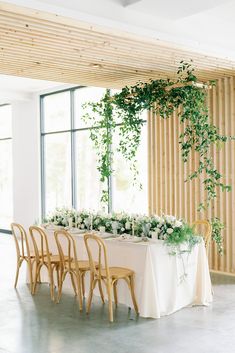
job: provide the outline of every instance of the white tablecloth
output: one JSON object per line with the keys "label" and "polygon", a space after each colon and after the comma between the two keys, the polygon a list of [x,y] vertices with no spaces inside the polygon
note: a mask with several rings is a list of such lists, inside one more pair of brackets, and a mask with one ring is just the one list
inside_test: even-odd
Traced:
{"label": "white tablecloth", "polygon": [[[119,266],[129,268],[135,271],[135,291],[139,309],[140,316],[145,317],[156,318],[173,313],[182,308],[187,306],[198,305],[208,305],[212,300],[212,290],[207,258],[204,243],[202,242],[196,245],[190,254],[186,254],[179,256],[169,255],[169,248],[165,246],[161,240],[153,242],[132,243],[110,239],[105,241],[107,246],[109,263],[110,266]],[[128,288],[124,281],[119,281],[118,286],[118,302],[133,307]],[[87,259],[87,255],[82,235],[74,235],[77,245],[79,259]],[[54,255],[58,253],[52,231],[47,230],[49,240],[50,250]],[[69,275],[64,283],[64,287],[68,287],[72,289]],[[86,275],[86,293],[88,293],[89,287],[89,274]],[[42,279],[46,279],[44,271]],[[98,289],[95,294],[99,295]]]}

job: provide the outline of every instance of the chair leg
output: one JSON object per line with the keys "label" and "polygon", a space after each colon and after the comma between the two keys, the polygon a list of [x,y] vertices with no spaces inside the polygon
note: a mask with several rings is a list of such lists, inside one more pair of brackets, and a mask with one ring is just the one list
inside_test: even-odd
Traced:
{"label": "chair leg", "polygon": [[109,316],[109,321],[112,322],[113,322],[113,312],[112,297],[112,285],[107,279],[107,285],[106,283],[108,298]]}
{"label": "chair leg", "polygon": [[30,257],[27,261],[28,268],[30,280],[30,289],[32,295],[33,289],[33,275],[32,270],[33,272],[32,265]]}
{"label": "chair leg", "polygon": [[86,272],[82,272],[81,275],[82,289],[82,297],[85,298],[85,279],[84,279]]}
{"label": "chair leg", "polygon": [[34,295],[36,293],[37,281],[39,274],[40,274],[41,266],[39,263],[38,265],[35,261],[35,277],[33,285],[33,289],[32,294]]}
{"label": "chair leg", "polygon": [[99,279],[98,282],[99,290],[102,302],[103,302],[103,305],[105,303],[104,296],[103,292],[101,279]]}
{"label": "chair leg", "polygon": [[57,299],[57,303],[59,303],[62,295],[62,289],[63,283],[67,273],[66,272],[62,272],[62,270],[60,274],[60,279],[58,289]]}
{"label": "chair leg", "polygon": [[89,293],[87,305],[86,312],[88,315],[90,312],[91,304],[93,295],[94,283],[94,276],[91,272],[90,274],[90,284]]}
{"label": "chair leg", "polygon": [[74,274],[70,272],[69,272],[71,279],[71,281],[75,295],[76,297],[78,295],[75,282],[74,279],[74,277],[72,277],[76,274]]}
{"label": "chair leg", "polygon": [[117,282],[116,280],[113,284],[114,297],[115,303],[116,308],[118,304],[117,287]]}
{"label": "chair leg", "polygon": [[77,284],[78,292],[79,306],[81,312],[83,309],[82,293],[81,284],[81,276],[79,272],[77,275],[76,273]]}
{"label": "chair leg", "polygon": [[[37,275],[37,284],[41,283],[41,271],[40,273],[42,265],[40,265],[40,269]],[[40,279],[40,280],[39,281],[39,279]]]}
{"label": "chair leg", "polygon": [[58,264],[55,269],[56,269],[57,279],[57,288],[59,288],[60,276],[60,267]]}
{"label": "chair leg", "polygon": [[17,286],[18,281],[19,273],[20,268],[23,261],[22,259],[18,259],[17,262],[17,266],[15,279],[14,288],[18,287]]}
{"label": "chair leg", "polygon": [[132,274],[129,278],[130,282],[130,287],[131,295],[135,311],[136,311],[136,314],[140,313],[139,312],[137,303],[135,295],[134,286],[134,277]]}
{"label": "chair leg", "polygon": [[53,272],[52,268],[48,268],[50,267],[46,268],[48,269],[48,272],[50,284],[50,292],[51,300],[53,301],[55,300],[54,295],[54,285]]}

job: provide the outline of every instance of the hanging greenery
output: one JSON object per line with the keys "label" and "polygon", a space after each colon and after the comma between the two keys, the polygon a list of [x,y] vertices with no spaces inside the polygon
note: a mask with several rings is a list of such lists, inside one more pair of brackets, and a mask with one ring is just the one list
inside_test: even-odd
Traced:
{"label": "hanging greenery", "polygon": [[102,192],[101,201],[106,204],[108,203],[108,180],[111,175],[113,171],[112,169],[113,153],[112,147],[113,139],[113,131],[116,125],[115,118],[113,111],[113,107],[111,101],[110,90],[106,90],[104,97],[97,103],[86,103],[84,106],[87,108],[91,108],[92,113],[88,110],[83,118],[86,122],[92,126],[92,128],[90,131],[90,137],[93,142],[97,152],[97,168],[101,175],[100,179],[103,184],[103,188]]}
{"label": "hanging greenery", "polygon": [[216,216],[214,219],[213,217],[211,221],[212,229],[212,240],[214,240],[216,242],[219,254],[223,255],[223,239],[221,235],[221,231],[224,229],[224,225]]}
{"label": "hanging greenery", "polygon": [[[101,181],[105,183],[112,173],[112,160],[113,156],[112,145],[112,134],[115,128],[116,124],[120,124],[119,131],[119,142],[118,149],[127,161],[131,162],[131,167],[134,173],[133,178],[136,182],[138,171],[136,168],[136,154],[140,143],[141,135],[141,128],[143,124],[141,117],[141,113],[145,110],[151,110],[164,119],[170,118],[173,112],[177,111],[181,123],[184,123],[184,129],[179,138],[179,143],[181,147],[182,158],[184,162],[188,161],[192,153],[197,153],[199,162],[197,168],[188,176],[188,180],[195,179],[205,172],[205,177],[203,183],[206,191],[207,199],[200,203],[198,210],[207,209],[212,200],[216,198],[218,189],[222,189],[222,191],[229,191],[231,186],[223,184],[223,177],[216,168],[210,153],[213,145],[219,146],[233,137],[221,135],[216,126],[211,123],[206,102],[207,94],[207,90],[205,86],[197,85],[198,81],[191,64],[182,61],[178,69],[176,80],[165,79],[151,80],[147,83],[138,82],[135,86],[125,87],[120,92],[115,94],[111,97],[109,89],[99,102],[86,104],[87,112],[83,119],[90,122],[92,126],[90,137],[93,141],[98,154],[98,169],[101,175]],[[215,240],[219,245],[220,251],[222,242],[221,237],[221,227],[217,227]],[[107,201],[107,192],[103,191],[102,201]],[[211,224],[218,225],[218,221]],[[216,83],[210,82],[210,86]]]}

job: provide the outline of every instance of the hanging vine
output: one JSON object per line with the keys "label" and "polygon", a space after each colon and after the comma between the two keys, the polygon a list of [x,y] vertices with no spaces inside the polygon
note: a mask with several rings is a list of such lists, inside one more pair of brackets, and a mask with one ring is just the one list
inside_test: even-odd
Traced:
{"label": "hanging vine", "polygon": [[[212,200],[216,198],[218,190],[229,191],[231,187],[223,183],[223,177],[219,171],[215,167],[211,153],[211,149],[213,145],[220,145],[233,137],[221,135],[217,127],[210,122],[206,100],[207,94],[206,88],[197,86],[197,78],[191,65],[182,61],[177,72],[177,79],[173,81],[168,79],[152,80],[147,83],[138,82],[135,86],[125,87],[119,92],[110,97],[110,91],[107,91],[104,97],[97,103],[87,103],[86,106],[88,110],[84,118],[92,124],[91,136],[98,154],[98,169],[101,175],[101,181],[104,182],[112,173],[112,163],[113,153],[111,148],[112,144],[112,132],[115,128],[116,124],[121,122],[119,136],[119,143],[118,150],[121,152],[125,159],[131,162],[135,180],[138,172],[136,168],[136,154],[140,143],[141,135],[141,128],[143,124],[141,117],[141,113],[145,110],[151,110],[157,114],[162,118],[166,119],[171,117],[173,112],[177,110],[180,121],[185,127],[179,138],[181,149],[182,158],[184,162],[188,161],[192,153],[197,152],[199,162],[197,168],[188,176],[188,180],[195,179],[205,172],[205,177],[203,183],[206,191],[207,199],[200,203],[198,210],[204,210],[208,208]],[[213,234],[214,240],[218,243],[221,251],[221,227],[217,227]],[[107,198],[104,192],[102,200],[107,202]],[[211,85],[216,84],[211,81]],[[212,221],[212,225],[217,223]]]}
{"label": "hanging vine", "polygon": [[108,192],[107,188],[108,184],[107,182],[113,171],[112,169],[113,161],[113,152],[112,148],[113,138],[113,131],[116,125],[115,118],[113,111],[113,106],[111,102],[110,90],[106,90],[104,97],[97,103],[91,103],[89,102],[84,105],[87,111],[83,118],[87,123],[92,125],[92,129],[90,131],[90,137],[97,151],[97,168],[100,173],[100,179],[103,185],[101,200],[104,204],[108,204]]}

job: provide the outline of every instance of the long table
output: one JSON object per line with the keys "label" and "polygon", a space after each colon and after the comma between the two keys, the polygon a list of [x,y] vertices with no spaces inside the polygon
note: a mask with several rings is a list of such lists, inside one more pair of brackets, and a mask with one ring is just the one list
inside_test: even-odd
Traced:
{"label": "long table", "polygon": [[[195,246],[190,254],[185,253],[179,256],[169,254],[169,248],[160,240],[156,240],[145,242],[132,243],[125,240],[121,241],[116,239],[106,239],[105,242],[107,247],[109,263],[110,266],[119,266],[129,268],[135,271],[135,291],[141,317],[150,318],[159,318],[162,316],[171,314],[184,307],[196,305],[209,305],[212,301],[212,290],[207,258],[205,248],[203,241]],[[118,302],[133,307],[128,287],[124,281],[119,281],[118,286]],[[79,259],[84,260],[88,259],[82,234],[72,234],[76,240]],[[49,239],[50,251],[54,254],[58,253],[52,230],[46,230]],[[62,287],[72,288],[69,276]],[[88,294],[89,286],[89,273],[86,276],[86,295]],[[46,272],[42,272],[42,279],[47,281]],[[94,295],[100,295],[97,289]]]}

